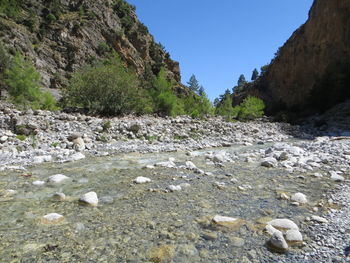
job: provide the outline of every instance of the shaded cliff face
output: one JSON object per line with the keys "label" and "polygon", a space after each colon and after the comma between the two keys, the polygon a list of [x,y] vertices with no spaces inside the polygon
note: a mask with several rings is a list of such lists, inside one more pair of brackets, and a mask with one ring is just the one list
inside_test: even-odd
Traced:
{"label": "shaded cliff face", "polygon": [[35,1],[27,0],[20,5],[18,15],[11,17],[4,15],[0,17],[0,40],[8,47],[13,47],[13,51],[17,51],[32,58],[43,79],[44,86],[54,88],[62,86],[73,72],[84,65],[89,64],[102,57],[113,48],[119,54],[126,65],[134,68],[139,75],[146,73],[156,75],[161,67],[165,67],[169,78],[178,83],[181,81],[179,63],[170,59],[170,55],[165,51],[163,47],[155,42],[153,36],[148,33],[148,29],[136,18],[134,7],[121,0],[39,0]]}
{"label": "shaded cliff face", "polygon": [[350,0],[315,0],[309,14],[309,18],[307,22],[297,30],[279,51],[277,55],[270,65],[266,73],[259,80],[252,92],[263,98],[266,102],[270,113],[274,113],[281,110],[285,110],[299,114],[309,114],[322,111],[350,97]]}

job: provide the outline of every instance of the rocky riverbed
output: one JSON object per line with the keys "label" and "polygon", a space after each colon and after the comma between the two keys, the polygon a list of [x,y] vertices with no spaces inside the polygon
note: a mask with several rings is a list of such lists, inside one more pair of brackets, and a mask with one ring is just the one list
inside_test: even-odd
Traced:
{"label": "rocky riverbed", "polygon": [[330,131],[271,122],[266,119],[247,123],[225,122],[220,118],[194,120],[188,117],[165,118],[149,117],[130,117],[105,119],[78,114],[54,113],[43,111],[20,111],[3,104],[0,110],[0,209],[3,216],[0,225],[0,253],[5,262],[18,261],[33,262],[109,262],[113,260],[119,262],[350,262],[349,252],[350,228],[349,199],[350,141],[344,128]]}

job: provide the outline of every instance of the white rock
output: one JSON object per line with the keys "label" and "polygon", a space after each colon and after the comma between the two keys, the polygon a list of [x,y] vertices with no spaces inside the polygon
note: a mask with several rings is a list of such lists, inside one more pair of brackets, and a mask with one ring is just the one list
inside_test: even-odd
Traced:
{"label": "white rock", "polygon": [[302,234],[297,230],[288,230],[286,233],[286,241],[291,242],[302,242],[303,240]]}
{"label": "white rock", "polygon": [[42,221],[45,223],[57,223],[63,220],[64,218],[63,216],[57,213],[52,213],[48,214],[42,217]]}
{"label": "white rock", "polygon": [[166,162],[161,162],[156,164],[156,166],[168,168],[175,168],[176,166],[176,164],[172,161],[164,161]]}
{"label": "white rock", "polygon": [[0,139],[0,143],[3,143],[7,141],[8,140],[8,136],[1,136]]}
{"label": "white rock", "polygon": [[62,174],[57,174],[53,175],[48,178],[48,182],[53,183],[60,183],[66,180],[70,179],[70,178]]}
{"label": "white rock", "polygon": [[181,183],[179,186],[183,189],[191,187],[192,186],[188,183]]}
{"label": "white rock", "polygon": [[45,182],[44,181],[36,180],[37,181],[33,181],[32,184],[37,186],[41,186],[45,184]]}
{"label": "white rock", "polygon": [[314,175],[312,176],[319,178],[324,176],[320,173],[314,173]]}
{"label": "white rock", "polygon": [[212,221],[219,224],[222,223],[232,223],[238,220],[239,219],[235,218],[224,216],[223,216],[218,215],[214,216],[212,220],[214,220]]}
{"label": "white rock", "polygon": [[51,162],[52,160],[52,156],[48,155],[44,155],[46,156],[36,156],[33,158],[33,162],[37,164],[39,164],[45,162]]}
{"label": "white rock", "polygon": [[70,156],[70,160],[73,161],[77,161],[85,158],[85,155],[80,152],[73,154]]}
{"label": "white rock", "polygon": [[335,181],[337,182],[341,182],[345,180],[345,178],[337,173],[338,172],[331,171],[329,172],[331,176],[330,178]]}
{"label": "white rock", "polygon": [[317,216],[313,215],[312,217],[311,215],[311,220],[314,221],[318,222],[319,223],[328,223],[328,220],[324,218]]}
{"label": "white rock", "polygon": [[182,190],[182,187],[180,185],[174,186],[176,185],[169,185],[168,188],[171,192],[180,191]]}
{"label": "white rock", "polygon": [[276,167],[277,165],[277,160],[275,158],[271,157],[266,157],[268,158],[264,158],[261,163],[261,167],[262,166],[269,168]]}
{"label": "white rock", "polygon": [[141,177],[138,177],[133,181],[137,184],[143,184],[151,182],[151,179],[150,178],[139,176]]}
{"label": "white rock", "polygon": [[12,189],[7,189],[6,191],[5,189],[5,194],[8,195],[13,195],[17,193],[17,191]]}
{"label": "white rock", "polygon": [[286,241],[283,236],[283,234],[279,231],[275,231],[272,236],[270,240],[269,241],[270,245],[272,245],[275,249],[283,251],[286,251],[288,249],[288,245]]}
{"label": "white rock", "polygon": [[265,229],[268,234],[272,236],[274,233],[274,232],[278,231],[281,232],[275,228],[271,225],[270,226],[269,224],[265,226]]}
{"label": "white rock", "polygon": [[73,148],[77,151],[81,151],[85,150],[85,144],[84,140],[80,137],[79,137],[73,140]]}
{"label": "white rock", "polygon": [[291,201],[301,203],[299,204],[304,204],[308,202],[306,195],[305,195],[301,193],[296,193],[291,196]]}
{"label": "white rock", "polygon": [[85,194],[79,199],[79,200],[84,203],[92,206],[97,206],[98,204],[98,198],[96,192],[89,192]]}
{"label": "white rock", "polygon": [[194,163],[190,161],[186,161],[185,165],[187,169],[194,170],[198,169]]}
{"label": "white rock", "polygon": [[275,219],[270,221],[266,224],[273,226],[273,227],[278,229],[293,230],[299,230],[299,227],[292,221],[288,219]]}

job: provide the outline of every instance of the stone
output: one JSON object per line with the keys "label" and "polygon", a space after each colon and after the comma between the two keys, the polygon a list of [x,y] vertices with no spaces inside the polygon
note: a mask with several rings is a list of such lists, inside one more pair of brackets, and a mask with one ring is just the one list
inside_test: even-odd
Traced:
{"label": "stone", "polygon": [[285,238],[287,242],[295,243],[298,242],[302,242],[303,240],[302,234],[297,230],[288,230],[286,233],[286,238]]}
{"label": "stone", "polygon": [[264,158],[261,163],[261,167],[262,166],[269,168],[272,168],[277,166],[277,160],[275,158],[271,157],[266,157],[268,158]]}
{"label": "stone", "polygon": [[167,161],[163,162],[160,162],[155,165],[159,167],[171,168],[175,168],[176,166],[176,164],[172,161]]}
{"label": "stone", "polygon": [[229,239],[231,240],[233,246],[236,247],[243,247],[245,243],[245,240],[241,238],[237,237],[233,237]]}
{"label": "stone", "polygon": [[151,179],[146,177],[139,176],[139,178],[138,176],[135,180],[134,178],[134,183],[139,184],[143,184],[151,182]]}
{"label": "stone", "polygon": [[268,243],[269,243],[271,249],[272,249],[278,252],[285,252],[287,251],[289,247],[286,241],[283,236],[282,232],[278,231],[274,232]]}
{"label": "stone", "polygon": [[64,216],[61,215],[57,213],[51,213],[46,215],[41,218],[41,222],[44,224],[56,224],[61,222],[64,221]]}
{"label": "stone", "polygon": [[215,232],[211,232],[207,231],[203,233],[202,236],[205,240],[216,240],[218,238],[218,234]]}
{"label": "stone", "polygon": [[96,192],[89,192],[85,194],[78,200],[81,202],[88,205],[93,206],[97,206],[98,204],[98,198]]}
{"label": "stone", "polygon": [[52,160],[52,156],[50,155],[46,155],[42,156],[35,156],[33,159],[33,163],[38,164],[46,162],[51,162]]}
{"label": "stone", "polygon": [[66,195],[64,193],[58,192],[54,194],[53,193],[52,198],[53,198],[57,200],[64,201],[66,199]]}
{"label": "stone", "polygon": [[72,154],[69,159],[71,161],[76,161],[81,160],[85,158],[86,158],[85,155],[80,152],[74,154]]}
{"label": "stone", "polygon": [[198,169],[194,163],[190,161],[186,161],[185,165],[187,169],[194,170]]}
{"label": "stone", "polygon": [[330,178],[334,181],[337,182],[341,182],[345,180],[345,178],[337,173],[338,172],[331,171],[329,172],[331,176]]}
{"label": "stone", "polygon": [[84,140],[80,137],[79,137],[73,140],[73,148],[77,151],[81,151],[85,150],[86,147],[85,144]]}
{"label": "stone", "polygon": [[280,194],[280,199],[285,200],[289,200],[290,198],[287,194],[283,193]]}
{"label": "stone", "polygon": [[241,219],[224,216],[217,215],[212,218],[212,222],[217,225],[227,227],[234,230],[239,229],[244,223],[245,222]]}
{"label": "stone", "polygon": [[33,181],[32,184],[36,186],[41,186],[45,184],[45,182],[44,181],[36,180],[37,181]]}
{"label": "stone", "polygon": [[0,143],[4,143],[8,140],[8,136],[1,136],[0,139]]}
{"label": "stone", "polygon": [[300,204],[306,204],[308,201],[306,195],[305,195],[301,193],[296,193],[291,196],[291,201],[296,202],[298,202]]}
{"label": "stone", "polygon": [[320,173],[314,173],[313,176],[317,178],[323,177],[324,176]]}
{"label": "stone", "polygon": [[73,133],[66,138],[70,141],[73,141],[79,138],[82,138],[82,134],[77,132],[75,133]]}
{"label": "stone", "polygon": [[53,175],[48,178],[48,182],[53,183],[61,183],[69,179],[70,179],[70,178],[62,174],[57,174]]}
{"label": "stone", "polygon": [[292,221],[288,219],[275,219],[268,222],[266,223],[269,225],[270,225],[279,230],[299,230],[299,227]]}
{"label": "stone", "polygon": [[269,224],[265,226],[265,230],[268,234],[272,236],[274,233],[274,232],[278,231],[280,230],[278,230],[271,225],[270,226]]}
{"label": "stone", "polygon": [[151,262],[156,263],[164,263],[170,262],[174,261],[172,260],[175,255],[175,250],[174,246],[170,245],[161,245],[161,246],[151,249],[148,253],[148,257]]}
{"label": "stone", "polygon": [[183,188],[179,185],[175,186],[176,185],[169,185],[167,188],[172,192],[181,191],[182,189]]}
{"label": "stone", "polygon": [[328,220],[322,217],[317,216],[313,215],[312,217],[311,215],[311,220],[319,223],[328,223]]}

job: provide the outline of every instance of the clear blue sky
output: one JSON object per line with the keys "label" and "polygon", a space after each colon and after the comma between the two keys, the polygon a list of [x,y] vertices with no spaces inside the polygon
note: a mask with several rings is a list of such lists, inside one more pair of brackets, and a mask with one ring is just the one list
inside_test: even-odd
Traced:
{"label": "clear blue sky", "polygon": [[297,28],[307,20],[309,10],[312,4],[312,0],[190,0],[126,0],[137,7],[136,11],[140,20],[149,28],[150,33],[154,36],[156,41],[162,43],[173,59],[180,62],[182,81],[184,85],[194,73],[198,80],[204,87],[211,100],[236,85],[239,75],[244,74],[247,80],[251,78],[252,70],[269,63],[277,50],[291,35]]}

